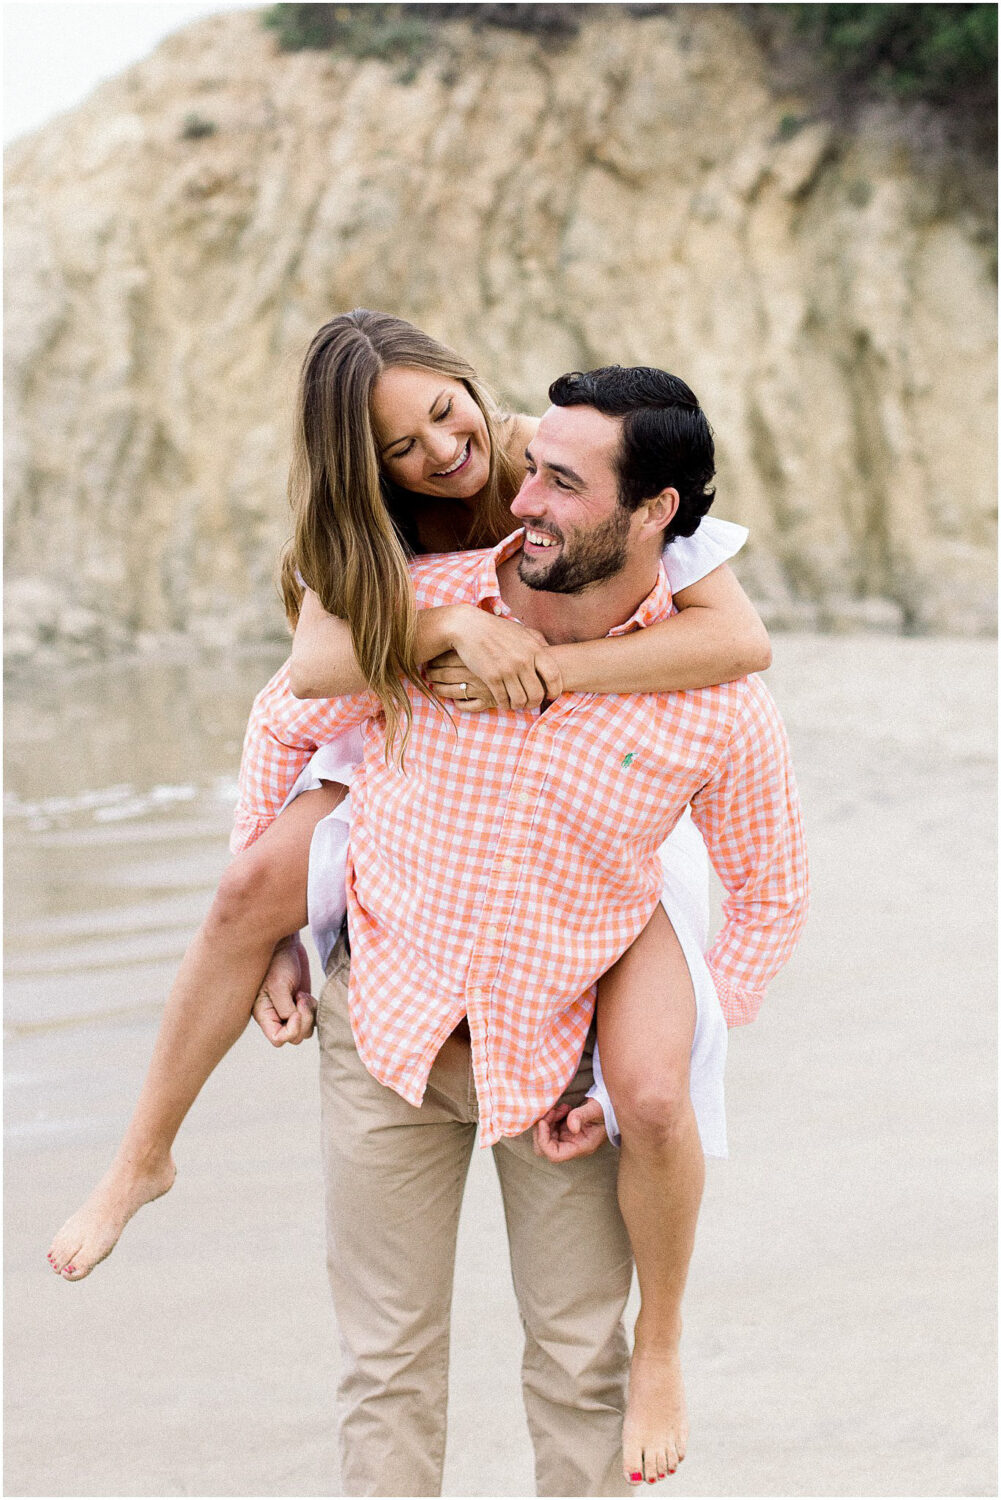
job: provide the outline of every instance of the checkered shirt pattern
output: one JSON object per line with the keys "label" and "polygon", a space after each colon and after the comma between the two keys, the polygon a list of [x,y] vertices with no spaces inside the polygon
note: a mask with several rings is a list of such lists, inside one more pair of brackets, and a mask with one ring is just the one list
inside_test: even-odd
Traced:
{"label": "checkered shirt pattern", "polygon": [[[688,803],[727,891],[724,926],[707,960],[730,1024],[753,1020],[767,983],[789,956],[806,915],[807,869],[800,815],[784,731],[770,695],[755,677],[700,691],[628,695],[566,694],[546,709],[449,715],[412,690],[413,726],[402,768],[384,754],[384,725],[373,693],[301,702],[290,695],[286,663],[255,701],[245,742],[233,849],[245,848],[271,822],[313,750],[352,725],[363,725],[364,758],[354,780],[347,895],[352,954],[350,1008],[358,1052],[374,1077],[419,1106],[436,1051],[464,1015],[468,1017],[483,1144],[524,1131],[557,1099],[577,1067],[593,1012],[596,981],[636,939],[658,902],[661,878],[657,851]],[[419,559],[412,568],[420,608],[464,601],[505,616],[496,567],[521,544],[518,532],[491,551]],[[656,585],[631,619],[609,634],[641,628],[670,615],[671,593],[662,567]]]}

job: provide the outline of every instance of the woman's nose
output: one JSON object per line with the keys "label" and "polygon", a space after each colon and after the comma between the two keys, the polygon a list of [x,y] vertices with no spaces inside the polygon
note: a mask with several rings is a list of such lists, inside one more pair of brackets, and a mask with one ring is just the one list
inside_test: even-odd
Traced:
{"label": "woman's nose", "polygon": [[445,467],[455,458],[455,439],[437,429],[425,437],[425,448],[434,469]]}

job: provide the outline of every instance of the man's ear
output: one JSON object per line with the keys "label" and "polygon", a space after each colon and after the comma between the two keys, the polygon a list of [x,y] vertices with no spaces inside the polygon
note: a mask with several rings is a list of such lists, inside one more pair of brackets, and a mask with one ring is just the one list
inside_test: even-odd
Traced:
{"label": "man's ear", "polygon": [[679,492],[674,487],[667,487],[651,499],[644,501],[641,508],[644,513],[642,529],[651,533],[661,532],[667,528],[676,515],[680,502]]}

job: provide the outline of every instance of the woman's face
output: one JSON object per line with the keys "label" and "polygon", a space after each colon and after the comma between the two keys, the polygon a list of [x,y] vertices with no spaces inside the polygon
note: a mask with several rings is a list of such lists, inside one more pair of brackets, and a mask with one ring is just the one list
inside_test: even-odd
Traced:
{"label": "woman's face", "polygon": [[490,449],[488,431],[481,411],[461,381],[425,368],[399,367],[386,369],[376,380],[371,397],[371,412],[381,467],[390,480],[412,492],[469,502],[485,487],[489,476]]}

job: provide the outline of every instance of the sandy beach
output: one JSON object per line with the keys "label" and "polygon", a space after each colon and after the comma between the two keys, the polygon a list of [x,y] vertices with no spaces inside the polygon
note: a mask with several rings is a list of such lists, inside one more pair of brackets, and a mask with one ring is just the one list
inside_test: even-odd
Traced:
{"label": "sandy beach", "polygon": [[[685,1350],[692,1433],[689,1457],[664,1491],[679,1495],[996,1495],[995,812],[995,645],[984,640],[778,635],[769,683],[786,717],[806,813],[814,880],[813,915],[801,946],[754,1026],[732,1033],[728,1068],[729,1162],[711,1164],[687,1303]],[[337,1353],[324,1269],[316,1059],[313,1044],[276,1054],[250,1031],[211,1080],[180,1137],[177,1187],[133,1222],[110,1261],[77,1286],[57,1281],[44,1259],[50,1236],[105,1168],[140,1082],[165,985],[221,869],[244,716],[273,662],[145,664],[100,669],[8,692],[6,1162],[6,1494],[18,1496],[339,1495],[333,1419]],[[457,1269],[446,1495],[531,1495],[532,1459],[519,1394],[520,1329],[511,1290],[499,1197],[489,1153],[476,1153],[467,1192]],[[582,1247],[553,1245],[570,1275]]]}

